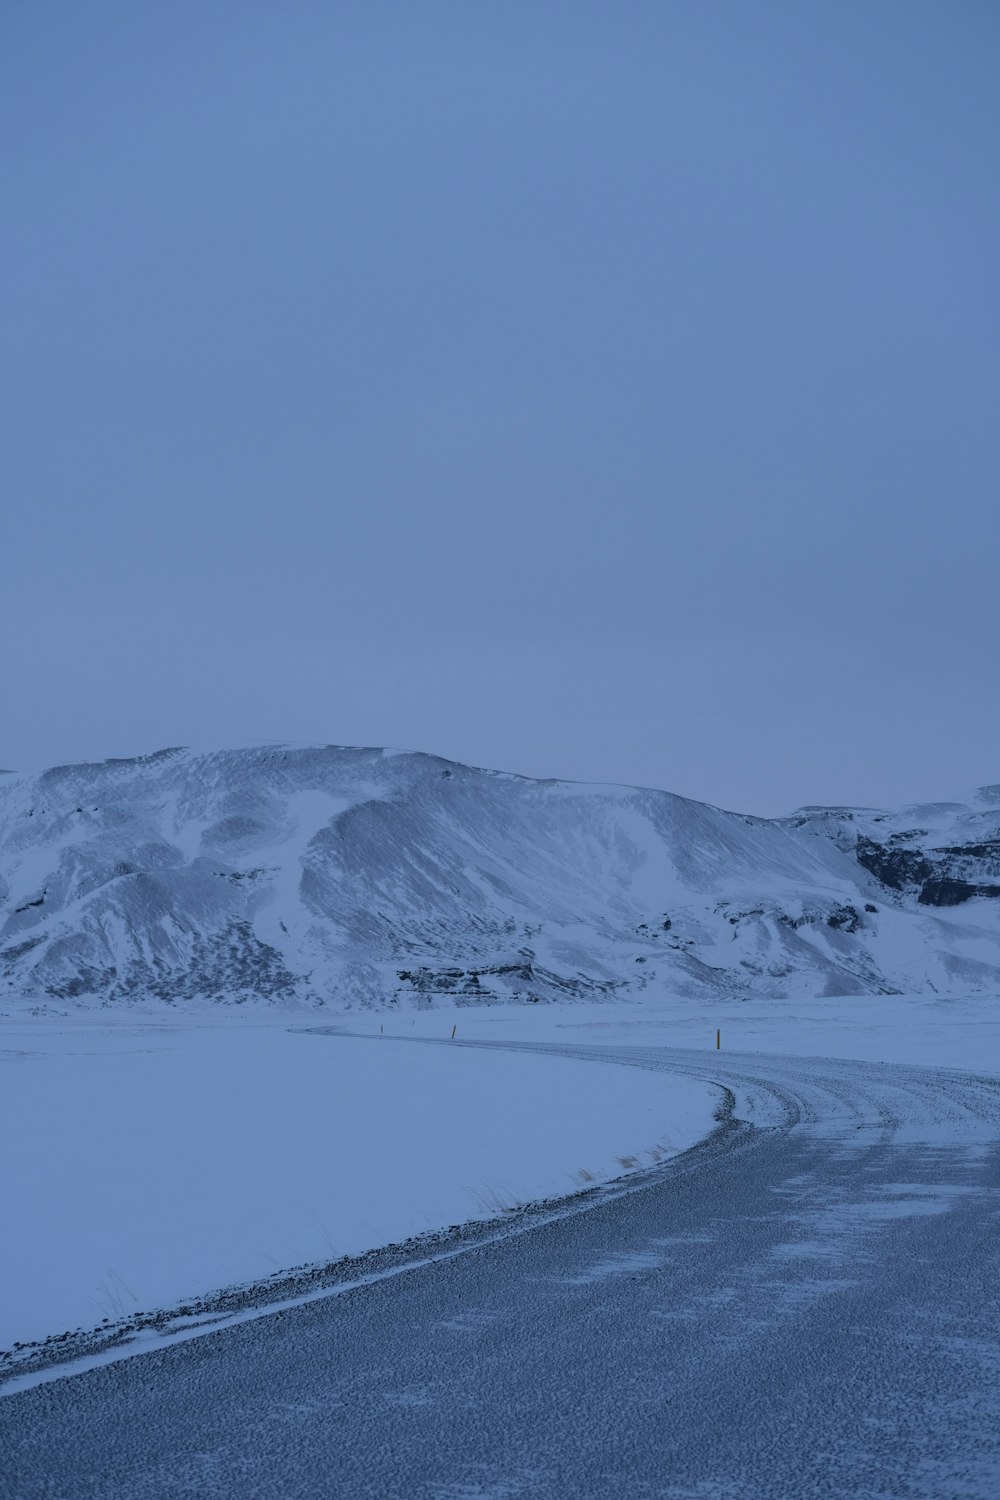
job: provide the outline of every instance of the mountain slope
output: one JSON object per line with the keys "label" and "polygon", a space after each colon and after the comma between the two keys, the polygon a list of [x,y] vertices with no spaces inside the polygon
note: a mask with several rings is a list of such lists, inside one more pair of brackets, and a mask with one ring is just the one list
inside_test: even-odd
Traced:
{"label": "mountain slope", "polygon": [[1000,977],[1000,788],[985,788],[972,804],[944,804],[902,812],[812,808],[778,821],[742,816],[655,790],[542,781],[461,766],[435,757],[370,749],[271,747],[206,754],[170,749],[148,757],[8,776],[0,784],[0,994],[114,1001],[209,999],[381,1005],[452,995],[474,1002],[639,996],[644,990],[716,995],[994,989]]}

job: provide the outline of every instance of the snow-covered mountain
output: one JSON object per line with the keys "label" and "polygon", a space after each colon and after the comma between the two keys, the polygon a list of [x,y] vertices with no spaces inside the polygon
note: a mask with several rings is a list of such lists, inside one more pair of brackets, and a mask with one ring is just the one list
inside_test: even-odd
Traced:
{"label": "snow-covered mountain", "polygon": [[369,749],[277,747],[202,754],[176,748],[145,757],[4,776],[0,782],[0,996],[112,1002],[201,998],[341,1005],[428,1004],[443,994],[472,1003],[681,994],[715,996],[995,990],[1000,984],[1000,787],[983,788],[967,803],[944,803],[900,812],[814,807],[777,821],[739,815],[656,790],[544,781],[470,768],[427,755]]}

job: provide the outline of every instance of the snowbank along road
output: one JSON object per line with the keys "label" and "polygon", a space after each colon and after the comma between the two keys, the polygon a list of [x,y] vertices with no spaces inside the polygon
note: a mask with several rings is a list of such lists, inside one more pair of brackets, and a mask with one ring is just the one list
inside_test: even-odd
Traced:
{"label": "snowbank along road", "polygon": [[830,1497],[995,1497],[1000,1491],[1000,1311],[996,1275],[1000,1222],[1000,1084],[996,1077],[928,1068],[753,1054],[713,1056],[662,1048],[543,1047],[537,1049],[710,1078],[732,1091],[733,1116],[708,1142],[594,1208],[367,1285],[188,1342],[15,1392],[0,1401],[2,1495],[127,1500],[164,1496],[380,1497],[384,1500],[455,1500],[471,1496],[723,1500]]}

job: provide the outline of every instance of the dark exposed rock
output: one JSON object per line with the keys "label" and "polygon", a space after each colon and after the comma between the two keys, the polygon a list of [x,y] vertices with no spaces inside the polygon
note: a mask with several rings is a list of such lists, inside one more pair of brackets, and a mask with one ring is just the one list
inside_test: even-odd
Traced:
{"label": "dark exposed rock", "polygon": [[918,895],[918,904],[942,907],[955,906],[977,897],[984,898],[1000,898],[1000,885],[977,884],[950,878],[939,878],[926,881]]}
{"label": "dark exposed rock", "polygon": [[856,854],[859,863],[884,884],[892,889],[902,891],[908,886],[918,885],[930,879],[933,874],[933,866],[921,851],[902,848],[890,848],[859,834],[857,839]]}
{"label": "dark exposed rock", "polygon": [[43,891],[41,895],[37,898],[26,902],[20,906],[15,908],[15,913],[20,914],[32,908],[36,908],[41,907],[44,903],[47,891]]}
{"label": "dark exposed rock", "polygon": [[976,897],[1000,897],[1000,886],[987,878],[1000,872],[1000,840],[995,839],[923,850],[904,846],[902,841],[926,836],[926,830],[914,829],[891,837],[888,844],[881,844],[862,835],[857,838],[856,855],[859,862],[887,887],[900,892],[919,886],[918,905],[948,907],[962,904]]}
{"label": "dark exposed rock", "polygon": [[831,928],[853,933],[862,925],[862,919],[854,906],[847,904],[834,909],[827,918],[827,925]]}
{"label": "dark exposed rock", "polygon": [[933,852],[942,854],[965,858],[971,857],[985,859],[1000,860],[1000,839],[986,842],[944,847]]}
{"label": "dark exposed rock", "polygon": [[46,941],[46,937],[40,934],[29,938],[19,943],[0,950],[0,960],[11,964],[25,955],[40,944]]}
{"label": "dark exposed rock", "polygon": [[436,993],[456,991],[466,993],[480,989],[480,977],[493,976],[530,982],[535,975],[531,961],[516,963],[487,966],[467,970],[455,967],[436,969],[421,967],[417,969],[397,971],[399,979],[419,991]]}
{"label": "dark exposed rock", "polygon": [[[445,994],[454,996],[458,1003],[515,997],[537,1003],[543,998],[554,999],[563,997],[598,998],[610,996],[620,986],[619,982],[596,979],[583,974],[572,976],[561,975],[537,965],[530,956],[520,962],[482,966],[468,969],[453,967],[434,969],[428,966],[397,971],[399,979],[421,995]],[[500,980],[499,987],[489,987],[490,978]]]}

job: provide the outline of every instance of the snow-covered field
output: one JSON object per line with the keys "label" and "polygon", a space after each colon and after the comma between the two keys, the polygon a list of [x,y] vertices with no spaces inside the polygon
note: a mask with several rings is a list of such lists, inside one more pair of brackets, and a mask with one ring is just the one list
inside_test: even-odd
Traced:
{"label": "snow-covered field", "polygon": [[[674,998],[661,1003],[581,1004],[535,1008],[456,1009],[452,1016],[468,1039],[663,1046],[714,1050],[718,1028],[723,1049],[960,1068],[1000,1075],[1000,995],[915,995],[749,998],[745,1001]],[[416,1031],[439,1029],[448,1012],[416,1016]]]}
{"label": "snow-covered field", "polygon": [[438,1013],[396,1023],[402,1040],[379,1036],[379,1021],[365,1018],[366,1038],[314,1033],[305,1022],[213,1013],[182,1020],[164,1008],[163,1014],[7,1018],[0,1022],[0,1137],[4,1144],[0,1183],[6,1228],[0,1239],[0,1348],[183,1303],[204,1293],[312,1262],[326,1262],[464,1221],[494,1217],[515,1203],[566,1194],[687,1148],[711,1129],[720,1094],[703,1083],[567,1059],[411,1043],[419,1035],[447,1040],[456,1019],[463,1036],[468,1016]]}
{"label": "snow-covered field", "polygon": [[491,1049],[411,1044],[418,1039],[473,1041],[661,1045],[713,1052],[718,1027],[724,1049],[923,1063],[1000,1073],[1000,998],[850,996],[831,999],[549,1007],[442,1008],[409,1016],[325,1018],[363,1036],[316,1032],[304,1018],[162,1010],[58,1017],[8,1016],[0,1024],[2,1191],[7,1231],[0,1239],[0,1348],[149,1311],[307,1263],[326,1262],[463,1221],[493,1217],[515,1203],[567,1193],[685,1148],[711,1130],[718,1095],[704,1085],[630,1068]]}

